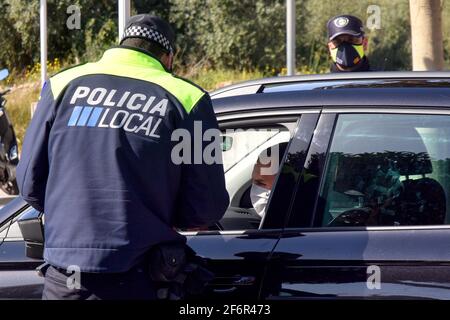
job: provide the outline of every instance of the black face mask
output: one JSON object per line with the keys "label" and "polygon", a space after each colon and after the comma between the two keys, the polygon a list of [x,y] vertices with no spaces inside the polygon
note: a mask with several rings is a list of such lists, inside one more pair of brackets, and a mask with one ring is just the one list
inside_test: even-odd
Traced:
{"label": "black face mask", "polygon": [[364,50],[362,45],[355,45],[345,42],[344,42],[337,47],[338,48],[331,49],[331,55],[333,62],[347,68],[351,68],[357,65],[363,59],[364,55]]}
{"label": "black face mask", "polygon": [[334,63],[331,64],[330,68],[330,72],[334,73],[351,72],[362,72],[373,71],[371,68],[368,60],[367,57],[364,57],[361,63],[353,68],[349,68],[344,70],[338,68],[338,66]]}

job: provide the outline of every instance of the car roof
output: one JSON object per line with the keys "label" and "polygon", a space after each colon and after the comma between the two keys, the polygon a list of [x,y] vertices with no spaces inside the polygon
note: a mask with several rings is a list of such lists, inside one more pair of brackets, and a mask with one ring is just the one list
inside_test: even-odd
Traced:
{"label": "car roof", "polygon": [[441,71],[437,72],[423,71],[398,71],[394,72],[357,72],[317,74],[309,75],[285,76],[271,77],[245,81],[220,88],[211,92],[210,93],[211,97],[224,97],[243,93],[247,94],[259,92],[262,87],[269,85],[286,85],[296,83],[309,83],[318,81],[321,82],[337,80],[359,81],[370,80],[375,80],[410,79],[450,79],[450,71]]}
{"label": "car roof", "polygon": [[[226,87],[211,93],[216,113],[237,112],[271,108],[314,107],[334,106],[383,107],[389,106],[402,107],[425,107],[450,108],[450,72],[371,72],[373,73],[334,74],[269,78],[250,81]],[[254,93],[248,88],[257,89]]]}

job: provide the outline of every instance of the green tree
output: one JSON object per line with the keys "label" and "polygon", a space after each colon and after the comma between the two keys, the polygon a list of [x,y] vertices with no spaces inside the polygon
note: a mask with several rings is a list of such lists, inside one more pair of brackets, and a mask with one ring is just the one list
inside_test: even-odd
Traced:
{"label": "green tree", "polygon": [[23,64],[23,56],[24,54],[22,50],[21,42],[16,39],[20,39],[20,35],[16,30],[9,19],[9,14],[10,6],[5,2],[0,2],[0,28],[2,35],[0,38],[0,68],[5,68],[12,69],[16,66]]}
{"label": "green tree", "polygon": [[241,69],[246,68],[263,68],[267,66],[280,69],[285,63],[284,51],[285,33],[285,12],[283,0],[245,0],[241,1],[233,0],[212,1],[202,0],[185,1],[181,0],[171,0],[171,18],[180,34],[179,43],[181,54],[184,60],[189,62],[196,61],[201,58],[210,62],[212,66]]}
{"label": "green tree", "polygon": [[[285,65],[285,0],[132,0],[132,13],[150,13],[164,17],[172,23],[177,33],[177,63],[189,68],[200,63],[215,68],[242,69],[258,69],[270,74],[279,72]],[[379,70],[411,70],[411,38],[408,0],[339,0],[297,0],[297,65],[299,69],[311,72],[328,70],[330,62],[326,45],[326,22],[334,15],[346,13],[357,15],[365,22],[368,17],[367,9],[369,5],[378,5],[381,9],[381,30],[366,30],[369,38],[369,56],[372,66]],[[117,1],[105,0],[48,0],[48,59],[58,58],[69,64],[98,59],[104,50],[118,43]],[[0,58],[0,68],[5,66],[11,69],[23,70],[27,66],[39,62],[39,0],[1,0],[0,5],[0,28],[2,32]],[[442,0],[445,66],[450,67],[450,0]],[[66,25],[68,15],[67,8],[71,5],[78,5],[81,10],[81,29],[69,30]]]}

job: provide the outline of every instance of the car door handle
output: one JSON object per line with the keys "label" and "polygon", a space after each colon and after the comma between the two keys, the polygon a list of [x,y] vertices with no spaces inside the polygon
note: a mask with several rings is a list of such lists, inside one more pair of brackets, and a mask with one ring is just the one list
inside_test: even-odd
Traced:
{"label": "car door handle", "polygon": [[253,285],[255,282],[256,278],[253,276],[232,276],[234,277],[221,278],[219,282],[220,286],[224,286],[221,288],[215,288],[212,290],[216,293],[221,293],[225,294],[227,293],[231,293],[237,290],[239,285],[240,286],[246,286]]}
{"label": "car door handle", "polygon": [[214,294],[215,293],[226,294],[231,293],[237,290],[237,287],[231,287],[229,288],[225,288],[221,289],[217,288],[213,289]]}
{"label": "car door handle", "polygon": [[253,276],[238,276],[240,277],[235,277],[233,282],[232,283],[232,284],[237,285],[250,285],[254,284],[255,280],[255,277]]}

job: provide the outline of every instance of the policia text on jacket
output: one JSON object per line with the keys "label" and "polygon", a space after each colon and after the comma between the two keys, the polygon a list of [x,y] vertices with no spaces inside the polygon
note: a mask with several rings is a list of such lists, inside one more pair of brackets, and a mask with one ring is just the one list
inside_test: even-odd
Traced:
{"label": "policia text on jacket", "polygon": [[[70,105],[75,105],[68,121],[68,126],[83,126],[103,128],[118,129],[123,128],[123,130],[156,138],[161,137],[156,133],[161,122],[166,114],[168,101],[167,99],[154,96],[148,96],[142,93],[135,93],[128,91],[121,92],[117,89],[108,90],[104,88],[92,88],[79,86],[74,92],[70,101]],[[87,103],[82,105],[79,104],[85,102]]]}

